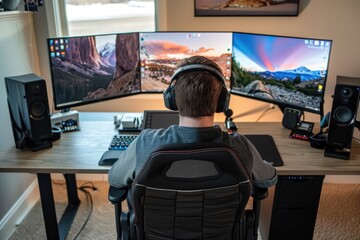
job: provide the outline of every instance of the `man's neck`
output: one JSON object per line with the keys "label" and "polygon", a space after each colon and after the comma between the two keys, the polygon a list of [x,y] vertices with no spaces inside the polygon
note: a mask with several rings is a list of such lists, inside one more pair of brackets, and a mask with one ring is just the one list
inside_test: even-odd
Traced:
{"label": "man's neck", "polygon": [[179,124],[180,126],[191,127],[212,127],[214,124],[214,115],[212,116],[194,117],[190,117],[182,116],[180,114],[179,120]]}

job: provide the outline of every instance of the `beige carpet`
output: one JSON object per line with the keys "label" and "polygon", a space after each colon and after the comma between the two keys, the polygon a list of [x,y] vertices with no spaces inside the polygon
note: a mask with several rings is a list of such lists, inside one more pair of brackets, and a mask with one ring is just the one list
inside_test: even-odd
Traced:
{"label": "beige carpet", "polygon": [[[324,184],[319,207],[317,220],[314,235],[314,240],[360,240],[360,184]],[[115,226],[113,207],[107,200],[108,183],[104,182],[93,182],[98,189],[97,191],[90,190],[94,204],[93,212],[88,223],[77,239],[92,239],[96,240],[107,239],[116,239]],[[46,239],[41,207],[40,202],[38,202],[21,224],[17,228],[10,238],[12,240],[17,239],[21,240],[30,239]],[[79,191],[79,196],[82,202],[77,215],[68,235],[66,239],[74,239],[83,225],[90,210],[90,205],[86,198],[86,196],[83,192]],[[66,206],[66,189],[64,184],[53,184],[57,211],[57,216],[60,217]],[[85,182],[78,182],[79,187]]]}
{"label": "beige carpet", "polygon": [[324,184],[320,200],[320,202],[314,234],[314,239],[321,240],[360,240],[360,184]]}

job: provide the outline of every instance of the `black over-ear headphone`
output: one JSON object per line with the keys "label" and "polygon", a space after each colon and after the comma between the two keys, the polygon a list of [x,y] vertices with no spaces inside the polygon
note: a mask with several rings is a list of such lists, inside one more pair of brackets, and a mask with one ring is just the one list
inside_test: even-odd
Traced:
{"label": "black over-ear headphone", "polygon": [[169,86],[163,93],[164,101],[166,108],[170,109],[171,110],[178,110],[175,99],[175,91],[173,83],[173,81],[177,79],[179,75],[183,73],[183,72],[192,71],[204,71],[204,70],[210,73],[216,77],[222,84],[222,89],[219,96],[217,103],[216,112],[224,112],[228,109],[230,100],[230,94],[227,89],[224,77],[223,76],[218,70],[212,67],[206,65],[198,64],[192,64],[180,68],[172,75],[171,80]]}
{"label": "black over-ear headphone", "polygon": [[321,129],[319,133],[315,134],[309,138],[310,146],[316,148],[320,149],[324,149],[326,145],[327,141],[327,134],[323,132],[323,129],[329,126],[330,117],[331,113],[329,112],[321,119],[320,124],[320,129]]}

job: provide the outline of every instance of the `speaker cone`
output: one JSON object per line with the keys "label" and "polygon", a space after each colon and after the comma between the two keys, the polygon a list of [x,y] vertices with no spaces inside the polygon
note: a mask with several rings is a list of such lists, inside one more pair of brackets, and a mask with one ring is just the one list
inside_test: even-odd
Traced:
{"label": "speaker cone", "polygon": [[31,118],[36,119],[34,120],[39,120],[43,119],[46,111],[46,106],[45,108],[44,102],[40,101],[35,101],[30,105],[29,109]]}
{"label": "speaker cone", "polygon": [[344,124],[350,123],[353,118],[353,113],[350,108],[343,106],[339,106],[341,107],[336,108],[334,113],[334,117],[339,123]]}

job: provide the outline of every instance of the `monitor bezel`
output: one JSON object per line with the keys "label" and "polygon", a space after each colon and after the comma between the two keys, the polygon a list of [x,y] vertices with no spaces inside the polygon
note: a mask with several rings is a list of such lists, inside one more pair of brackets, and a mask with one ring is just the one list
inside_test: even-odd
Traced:
{"label": "monitor bezel", "polygon": [[[331,39],[321,38],[316,38],[297,36],[291,36],[271,34],[266,34],[246,32],[232,32],[233,34],[232,49],[232,56],[234,57],[233,51],[234,49],[234,34],[247,34],[251,35],[277,37],[290,38],[297,39],[327,41],[331,42],[329,50],[328,59],[324,81],[322,94],[320,99],[320,103],[319,110],[315,110],[297,105],[295,104],[291,104],[277,101],[273,101],[269,99],[262,98],[251,96],[252,95],[243,94],[233,89],[233,75],[231,72],[230,87],[230,93],[234,95],[246,98],[255,100],[269,103],[277,105],[281,110],[283,112],[285,108],[289,107],[290,108],[297,109],[301,111],[304,111],[317,114],[323,116],[323,107],[325,100],[325,95],[326,87],[328,79],[329,67],[331,59],[331,53],[333,42]],[[233,64],[231,64],[231,65],[233,69]]]}
{"label": "monitor bezel", "polygon": [[[113,100],[125,97],[141,94],[141,77],[139,73],[139,77],[140,87],[138,91],[136,92],[128,93],[119,95],[115,95],[106,97],[102,97],[97,99],[92,99],[87,101],[83,101],[75,103],[71,103],[64,105],[63,106],[62,103],[57,103],[56,96],[56,88],[54,82],[53,70],[52,65],[50,51],[50,40],[63,39],[77,38],[88,37],[107,36],[114,35],[119,35],[136,34],[138,40],[140,32],[128,32],[124,33],[114,33],[98,34],[80,35],[74,36],[54,37],[50,37],[46,39],[47,44],[47,48],[49,63],[50,72],[52,89],[53,99],[53,105],[55,110],[65,111],[69,111],[71,108],[81,106]],[[138,63],[138,68],[137,72],[140,73],[140,58],[139,56]],[[59,104],[61,104],[61,105],[60,107]]]}

